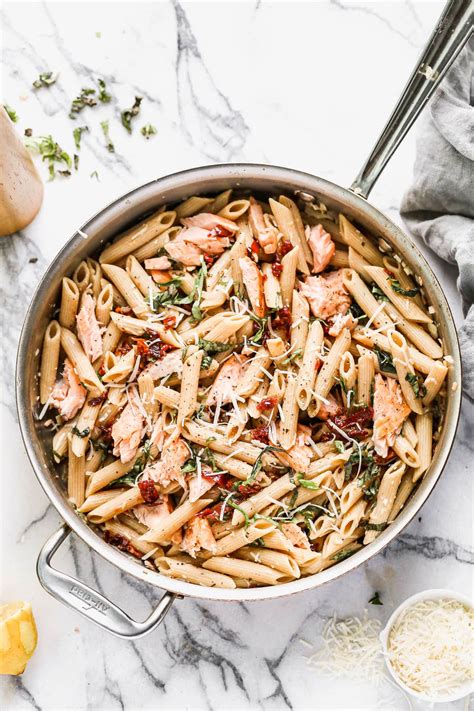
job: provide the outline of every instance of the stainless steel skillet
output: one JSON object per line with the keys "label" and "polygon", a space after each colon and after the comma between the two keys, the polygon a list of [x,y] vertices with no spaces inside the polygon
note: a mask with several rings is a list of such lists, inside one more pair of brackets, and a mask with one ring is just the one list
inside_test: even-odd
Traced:
{"label": "stainless steel skillet", "polygon": [[[367,201],[368,194],[384,167],[472,32],[471,3],[467,0],[450,0],[397,105],[369,157],[349,190],[318,177],[280,167],[248,164],[207,166],[170,175],[142,186],[120,198],[97,214],[80,229],[89,236],[85,241],[78,233],[71,238],[49,267],[35,294],[25,319],[18,350],[16,378],[17,405],[21,430],[27,452],[40,484],[66,523],[45,543],[39,555],[37,570],[41,584],[56,598],[102,627],[119,636],[133,639],[145,634],[158,626],[177,595],[214,600],[261,600],[279,597],[314,588],[339,577],[376,555],[409,523],[429,496],[444,468],[455,436],[461,401],[461,365],[456,330],[447,301],[430,267],[413,243],[398,227]],[[216,193],[232,187],[270,194],[302,192],[315,197],[337,212],[342,211],[369,233],[390,243],[422,278],[435,310],[441,336],[453,361],[449,372],[445,424],[429,473],[394,523],[373,542],[348,559],[318,574],[278,586],[230,590],[201,587],[162,576],[109,545],[75,513],[68,502],[52,461],[48,434],[33,415],[36,404],[36,375],[38,371],[38,356],[43,332],[57,298],[62,277],[70,273],[80,260],[148,213],[165,203],[171,204],[191,195]],[[154,612],[143,622],[136,622],[112,602],[83,583],[58,571],[49,564],[52,557],[71,530],[100,555],[123,571],[166,591]]]}

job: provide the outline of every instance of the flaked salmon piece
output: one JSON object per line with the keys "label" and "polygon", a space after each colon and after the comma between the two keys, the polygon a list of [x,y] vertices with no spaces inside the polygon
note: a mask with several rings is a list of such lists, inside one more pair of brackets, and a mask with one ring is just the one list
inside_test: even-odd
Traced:
{"label": "flaked salmon piece", "polygon": [[330,336],[337,337],[341,333],[344,328],[348,328],[351,331],[356,327],[358,323],[357,319],[354,318],[350,312],[344,314],[338,313],[334,315],[331,319],[331,324],[328,332]]}
{"label": "flaked salmon piece", "polygon": [[188,478],[189,496],[189,502],[195,502],[214,486],[214,481],[204,477],[205,473],[212,475],[212,469],[206,465],[202,465],[202,472],[203,476],[199,479],[197,475],[194,475]]}
{"label": "flaked salmon piece", "polygon": [[167,447],[163,451],[160,459],[144,469],[142,477],[151,479],[163,487],[167,486],[173,481],[178,481],[184,489],[186,484],[185,478],[181,470],[185,463],[190,457],[190,452],[183,439],[177,438]]}
{"label": "flaked salmon piece", "polygon": [[201,264],[202,252],[198,247],[192,244],[185,242],[182,236],[184,229],[174,240],[167,243],[164,247],[172,259],[183,264],[185,266],[200,266]]}
{"label": "flaked salmon piece", "polygon": [[223,363],[207,395],[206,404],[210,408],[219,402],[223,405],[232,402],[232,393],[236,391],[240,380],[244,372],[244,361],[241,357],[240,361],[234,354]]}
{"label": "flaked salmon piece", "polygon": [[320,406],[317,415],[318,418],[322,420],[326,420],[340,414],[341,409],[341,405],[330,392],[325,399],[329,402],[328,403],[320,401]]}
{"label": "flaked salmon piece", "polygon": [[203,254],[216,255],[222,254],[230,245],[230,239],[226,236],[221,236],[205,229],[193,226],[184,229],[180,235],[186,243],[194,245],[200,249]]}
{"label": "flaked salmon piece", "polygon": [[186,528],[185,534],[180,549],[195,558],[197,552],[204,549],[213,553],[216,549],[216,542],[209,522],[204,518],[194,517],[189,522]]}
{"label": "flaked salmon piece", "polygon": [[199,214],[183,219],[182,222],[186,227],[199,227],[209,232],[214,230],[218,233],[220,228],[231,234],[235,234],[238,230],[238,225],[231,220],[212,213],[199,213]]}
{"label": "flaked salmon piece", "polygon": [[173,505],[169,496],[164,494],[162,495],[160,500],[153,504],[142,504],[134,507],[132,510],[138,521],[151,529],[156,528],[166,519],[173,510]]}
{"label": "flaked salmon piece", "polygon": [[379,374],[375,374],[374,402],[374,425],[372,439],[373,439],[375,451],[382,457],[386,457],[388,453],[388,449],[394,444],[396,437],[400,432],[404,422],[410,413],[411,409],[404,400],[401,388],[395,379],[385,378]]}
{"label": "flaked salmon piece", "polygon": [[271,254],[276,252],[278,243],[278,231],[276,228],[266,225],[262,208],[258,202],[252,197],[250,197],[249,222],[254,238],[256,239],[266,254]]}
{"label": "flaked salmon piece", "polygon": [[310,445],[310,443],[312,432],[311,427],[298,422],[297,429],[297,436],[296,443],[301,446],[306,445]]}
{"label": "flaked salmon piece", "polygon": [[76,317],[78,338],[82,345],[85,353],[92,363],[102,355],[102,338],[99,325],[95,313],[94,300],[90,294],[85,294],[82,299],[81,307],[79,312]]}
{"label": "flaked salmon piece", "polygon": [[151,275],[154,281],[158,284],[165,284],[172,280],[172,276],[169,271],[165,271],[153,269],[154,270],[150,270]]}
{"label": "flaked salmon piece", "polygon": [[326,319],[338,313],[345,314],[348,310],[351,304],[351,298],[344,285],[343,280],[343,270],[337,270],[326,275],[310,277],[306,278],[305,282],[300,282],[300,289],[302,294],[308,299],[313,315],[319,318]]}
{"label": "flaked salmon piece", "polygon": [[113,454],[120,457],[122,463],[126,463],[132,460],[135,456],[143,436],[145,432],[144,419],[139,408],[139,396],[136,388],[130,388],[128,396],[129,400],[119,417],[112,426],[111,432],[114,442]]}
{"label": "flaked salmon piece", "polygon": [[155,380],[163,378],[169,375],[174,374],[181,376],[183,369],[183,360],[182,356],[183,354],[181,349],[177,349],[167,353],[159,360],[147,366],[143,372],[149,374]]}
{"label": "flaked salmon piece", "polygon": [[306,238],[313,256],[313,273],[320,273],[327,267],[335,252],[335,244],[330,235],[321,224],[310,227],[311,226],[307,225],[305,231]]}
{"label": "flaked salmon piece", "polygon": [[144,260],[144,266],[146,270],[154,270],[165,271],[171,269],[172,265],[169,259],[165,255],[160,257],[151,258]]}
{"label": "flaked salmon piece", "polygon": [[66,358],[64,362],[63,375],[61,379],[55,384],[51,394],[51,405],[56,408],[65,420],[69,420],[73,418],[82,407],[85,401],[87,393],[86,389],[81,383],[70,361]]}
{"label": "flaked salmon piece", "polygon": [[283,523],[281,527],[284,534],[288,539],[295,547],[302,548],[310,550],[310,543],[306,535],[296,523]]}
{"label": "flaked salmon piece", "polygon": [[276,451],[275,453],[280,462],[302,473],[307,473],[310,465],[312,452],[308,446],[296,443],[295,445],[285,452],[283,451]]}
{"label": "flaked salmon piece", "polygon": [[265,315],[264,284],[263,276],[260,270],[253,260],[246,256],[239,258],[239,263],[242,273],[242,278],[247,291],[248,296],[256,316],[262,319]]}

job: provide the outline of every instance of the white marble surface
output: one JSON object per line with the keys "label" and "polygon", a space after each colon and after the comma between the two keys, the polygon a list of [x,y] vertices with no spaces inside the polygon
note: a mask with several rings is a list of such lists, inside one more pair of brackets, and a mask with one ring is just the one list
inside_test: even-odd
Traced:
{"label": "white marble surface", "polygon": [[[316,173],[347,186],[354,177],[398,95],[441,8],[441,2],[347,2],[171,2],[148,3],[3,3],[3,99],[20,114],[19,130],[32,127],[35,134],[50,133],[71,153],[73,125],[90,125],[90,133],[83,136],[80,168],[72,177],[46,183],[44,207],[35,222],[21,234],[1,240],[2,379],[1,408],[2,459],[1,568],[2,598],[31,600],[39,628],[39,647],[24,676],[0,680],[3,708],[8,709],[319,709],[409,709],[406,699],[394,692],[390,701],[353,680],[325,680],[306,668],[300,636],[316,644],[326,617],[360,614],[376,589],[385,604],[369,611],[385,621],[394,605],[416,591],[436,586],[471,591],[472,421],[465,409],[448,468],[420,515],[383,554],[342,579],[321,589],[278,601],[249,604],[179,601],[160,629],[139,642],[114,639],[56,602],[41,589],[34,570],[40,544],[58,527],[59,517],[39,487],[23,450],[14,407],[14,361],[19,328],[32,291],[51,259],[74,231],[103,205],[142,182],[190,166],[235,160],[281,164]],[[138,616],[145,617],[159,594],[120,574],[74,539],[57,558],[58,566],[75,573]],[[410,134],[372,194],[373,202],[397,221],[400,198],[410,180],[415,138]],[[96,76],[104,77],[114,98],[111,104],[84,111],[75,124],[67,117],[70,100]],[[428,254],[459,320],[460,311],[454,271]],[[119,110],[132,104],[135,93],[145,98],[132,137],[119,124]],[[32,93],[31,82],[45,70],[61,72],[55,86]],[[116,154],[105,151],[99,123],[108,117]],[[159,133],[147,142],[137,129],[146,122],[155,124]],[[444,708],[463,708],[462,702]],[[89,176],[96,169],[100,180]]]}

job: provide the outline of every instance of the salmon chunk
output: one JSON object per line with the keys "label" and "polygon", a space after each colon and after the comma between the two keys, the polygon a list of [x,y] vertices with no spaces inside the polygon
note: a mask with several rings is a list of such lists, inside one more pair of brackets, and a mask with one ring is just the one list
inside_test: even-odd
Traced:
{"label": "salmon chunk", "polygon": [[184,537],[180,547],[183,551],[196,558],[196,553],[203,549],[212,552],[216,550],[216,542],[209,523],[205,518],[194,517],[187,525]]}
{"label": "salmon chunk", "polygon": [[238,231],[238,225],[234,222],[228,219],[212,213],[200,213],[191,217],[182,219],[182,223],[187,227],[199,227],[209,232],[213,231],[217,233],[221,232],[226,232],[232,235]]}
{"label": "salmon chunk", "polygon": [[144,266],[146,270],[154,270],[165,271],[171,269],[172,265],[169,259],[165,256],[160,256],[162,257],[157,257],[144,260]]}
{"label": "salmon chunk", "polygon": [[174,510],[173,505],[168,495],[161,495],[160,500],[153,504],[142,504],[135,506],[132,510],[138,521],[151,529],[157,528],[169,515]]}
{"label": "salmon chunk", "polygon": [[257,265],[248,256],[239,258],[239,263],[242,273],[242,278],[247,291],[248,296],[256,316],[262,319],[265,315],[265,306],[263,282],[263,276]]}
{"label": "salmon chunk", "polygon": [[271,226],[266,226],[262,208],[258,202],[252,197],[250,199],[249,222],[253,236],[258,242],[262,248],[265,254],[271,254],[277,252],[278,238],[278,230]]}
{"label": "salmon chunk", "polygon": [[51,395],[51,405],[56,408],[65,420],[69,420],[73,418],[82,407],[86,398],[87,391],[80,381],[69,359],[64,360],[63,376],[55,385]]}
{"label": "salmon chunk", "polygon": [[200,249],[202,254],[219,255],[223,253],[230,245],[230,239],[226,236],[221,236],[211,231],[197,227],[188,227],[181,234],[182,238],[187,244],[191,243]]}
{"label": "salmon chunk", "polygon": [[142,372],[149,374],[155,380],[160,379],[172,374],[182,375],[183,367],[182,349],[176,349],[168,353],[162,358],[146,367],[146,369]]}
{"label": "salmon chunk", "polygon": [[185,242],[182,236],[184,231],[183,229],[174,240],[167,243],[164,247],[172,259],[183,264],[185,266],[201,266],[202,251],[196,246]]}
{"label": "salmon chunk", "polygon": [[132,460],[135,456],[145,431],[144,420],[138,405],[139,396],[136,388],[131,388],[129,392],[129,400],[119,417],[112,426],[111,432],[114,442],[113,454],[120,457],[122,463],[126,463]]}
{"label": "salmon chunk", "polygon": [[308,539],[306,535],[296,523],[283,523],[281,527],[284,534],[288,539],[294,546],[299,548],[310,549],[310,544]]}
{"label": "salmon chunk", "polygon": [[382,457],[386,457],[388,453],[388,448],[394,444],[396,436],[400,433],[402,427],[405,420],[411,412],[410,408],[405,401],[403,397],[400,385],[394,379],[386,378],[379,374],[375,374],[375,379],[374,402],[374,418],[373,439],[375,451]]}
{"label": "salmon chunk", "polygon": [[307,240],[313,256],[313,273],[320,273],[327,267],[335,252],[335,245],[329,233],[320,224],[315,226],[306,226],[305,233]]}
{"label": "salmon chunk", "polygon": [[326,420],[340,414],[341,406],[333,395],[330,392],[326,398],[327,402],[320,402],[320,406],[317,414],[317,418],[322,420]]}
{"label": "salmon chunk", "polygon": [[94,301],[91,295],[85,294],[82,300],[81,308],[76,318],[77,324],[77,331],[78,337],[88,358],[93,362],[102,355],[102,338],[98,321],[95,314]]}
{"label": "salmon chunk", "polygon": [[343,270],[337,270],[326,275],[310,277],[307,277],[305,281],[301,283],[301,293],[308,299],[313,315],[322,319],[326,319],[338,313],[342,314],[346,314],[351,304],[351,298],[343,283]]}
{"label": "salmon chunk", "polygon": [[207,397],[206,403],[208,407],[212,407],[218,403],[225,404],[232,402],[232,392],[236,391],[240,380],[244,372],[244,364],[233,354],[221,367],[212,385]]}
{"label": "salmon chunk", "polygon": [[143,477],[151,479],[163,487],[167,486],[173,481],[178,481],[185,489],[185,480],[181,469],[190,457],[190,452],[183,439],[178,438],[167,447],[164,448],[160,459],[143,470]]}

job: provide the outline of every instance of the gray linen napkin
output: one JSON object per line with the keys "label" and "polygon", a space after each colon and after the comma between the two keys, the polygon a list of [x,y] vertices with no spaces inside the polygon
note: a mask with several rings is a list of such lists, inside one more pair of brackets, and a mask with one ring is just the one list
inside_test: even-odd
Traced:
{"label": "gray linen napkin", "polygon": [[465,320],[459,332],[464,371],[463,391],[474,400],[474,122],[474,35],[441,83],[434,97],[424,113],[417,136],[417,152],[414,170],[414,181],[402,200],[401,214],[408,228],[415,236],[420,237],[439,256],[459,268],[458,288],[462,297]]}

